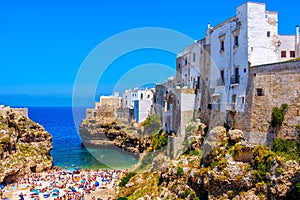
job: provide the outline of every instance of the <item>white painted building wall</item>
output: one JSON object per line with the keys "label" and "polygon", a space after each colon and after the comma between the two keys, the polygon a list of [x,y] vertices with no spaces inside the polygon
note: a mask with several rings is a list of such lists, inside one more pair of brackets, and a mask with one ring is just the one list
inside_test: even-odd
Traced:
{"label": "white painted building wall", "polygon": [[[215,89],[215,96],[221,103],[227,106],[221,105],[221,111],[232,110],[243,112],[246,93],[249,65],[252,66],[277,62],[283,60],[279,57],[281,48],[287,49],[287,55],[291,50],[295,49],[295,37],[293,38],[289,36],[278,36],[278,13],[274,12],[266,11],[266,5],[263,3],[258,3],[248,2],[236,8],[236,15],[213,28],[210,28],[210,34],[207,34],[206,39],[211,45],[211,59],[212,63],[211,76],[211,88]],[[224,86],[217,81],[221,76],[221,71],[224,71]],[[231,81],[236,73],[236,69],[238,69],[238,81]],[[238,38],[238,45],[235,45],[236,35]],[[224,41],[224,45],[221,45],[221,41]],[[224,46],[223,50],[220,46]]]}
{"label": "white painted building wall", "polygon": [[290,59],[294,59],[296,57],[295,46],[295,35],[279,35],[279,37],[280,45],[278,49],[279,49],[278,58],[279,61],[285,61]]}
{"label": "white painted building wall", "polygon": [[183,52],[179,53],[177,59],[177,69],[181,77],[176,76],[178,80],[178,78],[180,79],[181,87],[194,88],[200,74],[199,70],[201,46],[199,42],[195,41],[195,43],[185,48]]}
{"label": "white painted building wall", "polygon": [[128,108],[132,109],[133,108],[132,101],[132,94],[133,92],[130,88],[129,90],[125,90],[123,94],[122,95],[122,108]]}
{"label": "white painted building wall", "polygon": [[150,114],[152,105],[152,100],[146,99],[142,100],[139,100],[139,121],[138,121],[139,123],[144,121]]}
{"label": "white painted building wall", "polygon": [[149,89],[143,90],[136,88],[134,90],[128,89],[130,90],[125,90],[123,94],[122,95],[122,104],[123,108],[127,108],[132,109],[134,108],[134,101],[139,100],[149,100],[153,101],[153,94],[152,90],[147,90]]}

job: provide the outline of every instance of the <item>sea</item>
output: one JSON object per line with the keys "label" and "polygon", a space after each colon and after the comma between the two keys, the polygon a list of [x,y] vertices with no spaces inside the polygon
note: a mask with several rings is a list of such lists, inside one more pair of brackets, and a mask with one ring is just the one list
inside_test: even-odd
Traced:
{"label": "sea", "polygon": [[138,162],[138,158],[136,155],[125,152],[116,147],[117,148],[85,148],[82,144],[77,127],[85,117],[85,112],[86,108],[75,108],[75,116],[73,119],[73,111],[72,107],[29,107],[29,118],[35,122],[40,124],[52,135],[53,149],[50,151],[53,158],[53,165],[66,169],[72,169],[76,167],[82,168],[99,169],[126,169],[130,168]]}

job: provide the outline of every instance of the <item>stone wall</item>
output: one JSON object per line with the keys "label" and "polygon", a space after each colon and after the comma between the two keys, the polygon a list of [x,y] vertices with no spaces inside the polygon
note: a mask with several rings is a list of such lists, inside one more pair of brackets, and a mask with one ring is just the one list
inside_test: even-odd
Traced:
{"label": "stone wall", "polygon": [[9,113],[12,112],[14,112],[25,116],[28,117],[28,108],[11,108],[8,106],[4,106],[6,107],[1,107],[0,110],[0,115],[5,116]]}
{"label": "stone wall", "polygon": [[[288,139],[295,139],[296,135],[295,125],[300,124],[300,61],[296,61],[292,62],[284,62],[250,67],[246,98],[245,111],[244,113],[237,113],[235,119],[234,128],[237,128],[249,133],[249,139],[252,138],[251,133],[253,133],[253,137],[257,138],[257,133],[266,134],[271,132],[275,132],[277,137]],[[285,115],[284,122],[279,130],[273,130],[270,126],[272,111],[275,106],[279,107],[284,103],[288,104],[288,109]],[[267,140],[268,136],[264,134],[263,138]]]}

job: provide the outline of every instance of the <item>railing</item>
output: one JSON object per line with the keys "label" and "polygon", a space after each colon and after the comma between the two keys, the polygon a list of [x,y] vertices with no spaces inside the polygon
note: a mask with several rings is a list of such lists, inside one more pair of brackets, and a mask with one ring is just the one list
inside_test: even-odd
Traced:
{"label": "railing", "polygon": [[239,84],[240,82],[240,76],[239,75],[237,76],[232,76],[230,79],[230,84]]}
{"label": "railing", "polygon": [[217,81],[217,86],[224,86],[225,84],[222,78],[218,78]]}

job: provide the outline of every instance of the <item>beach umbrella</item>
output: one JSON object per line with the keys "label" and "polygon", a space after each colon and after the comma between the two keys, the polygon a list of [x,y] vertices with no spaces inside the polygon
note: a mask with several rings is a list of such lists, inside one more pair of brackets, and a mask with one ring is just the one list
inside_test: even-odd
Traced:
{"label": "beach umbrella", "polygon": [[60,190],[56,188],[55,190],[54,188],[52,192],[54,193],[58,193],[59,191]]}
{"label": "beach umbrella", "polygon": [[76,192],[76,189],[75,188],[71,188],[72,193],[73,192]]}
{"label": "beach umbrella", "polygon": [[46,198],[50,197],[50,194],[46,193],[42,195],[44,196],[42,197]]}
{"label": "beach umbrella", "polygon": [[99,186],[99,182],[98,181],[94,181],[96,182],[94,183],[97,188]]}
{"label": "beach umbrella", "polygon": [[4,189],[4,185],[2,184],[0,184],[0,189]]}
{"label": "beach umbrella", "polygon": [[80,182],[85,183],[87,181],[83,179],[81,180],[80,181]]}
{"label": "beach umbrella", "polygon": [[39,194],[40,191],[35,189],[34,190],[33,188],[31,192],[37,194]]}

